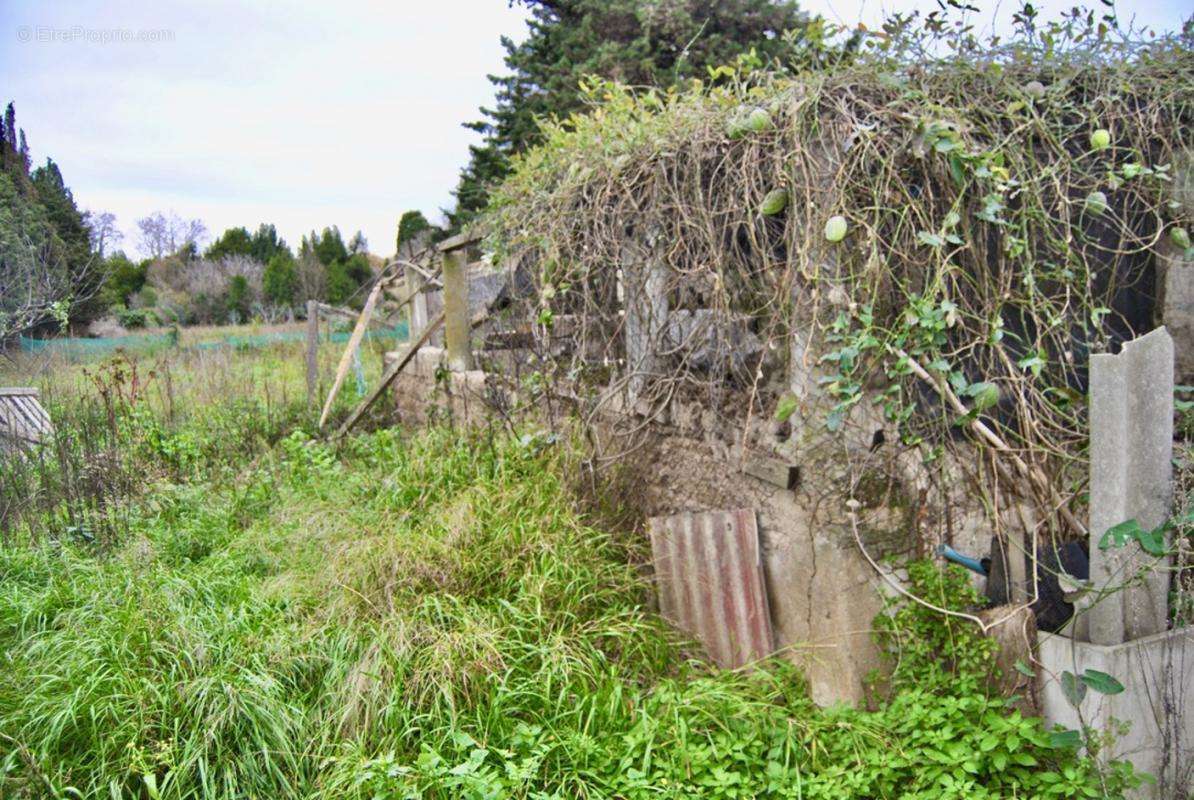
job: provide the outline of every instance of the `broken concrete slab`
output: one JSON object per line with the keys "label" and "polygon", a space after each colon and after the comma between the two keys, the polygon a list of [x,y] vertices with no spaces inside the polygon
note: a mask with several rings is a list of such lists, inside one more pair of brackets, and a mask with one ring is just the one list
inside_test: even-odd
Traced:
{"label": "broken concrete slab", "polygon": [[[1086,727],[1111,736],[1098,755],[1102,759],[1128,759],[1140,770],[1155,776],[1157,783],[1143,786],[1136,797],[1169,800],[1188,797],[1194,786],[1194,713],[1189,713],[1194,694],[1194,631],[1178,629],[1110,646],[1077,641],[1066,636],[1043,633],[1038,635],[1039,687],[1042,710],[1047,721],[1077,731]],[[1062,684],[1064,674],[1080,676],[1089,669],[1109,674],[1124,685],[1122,693],[1104,695],[1090,689],[1076,706],[1067,697]]]}
{"label": "broken concrete slab", "polygon": [[1097,601],[1088,610],[1089,640],[1095,644],[1113,645],[1165,631],[1168,622],[1169,559],[1150,556],[1135,542],[1105,549],[1099,545],[1107,529],[1133,519],[1145,530],[1156,529],[1170,516],[1172,496],[1173,380],[1174,344],[1166,328],[1161,328],[1125,344],[1120,355],[1096,354],[1090,359],[1090,576]]}

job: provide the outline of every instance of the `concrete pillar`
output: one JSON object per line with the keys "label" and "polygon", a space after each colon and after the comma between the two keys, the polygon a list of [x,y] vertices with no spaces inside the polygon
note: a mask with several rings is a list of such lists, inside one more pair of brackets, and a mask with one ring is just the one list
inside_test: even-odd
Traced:
{"label": "concrete pillar", "polygon": [[471,335],[467,259],[464,249],[455,249],[443,253],[443,268],[445,335],[449,369],[458,373],[474,369],[470,340]]}
{"label": "concrete pillar", "polygon": [[1101,645],[1115,645],[1165,631],[1167,624],[1167,604],[1170,575],[1168,560],[1148,556],[1135,541],[1104,550],[1098,546],[1106,530],[1134,518],[1146,530],[1154,529],[1167,519],[1171,510],[1174,367],[1174,346],[1169,334],[1163,327],[1126,344],[1119,355],[1097,354],[1090,358],[1090,576],[1096,599],[1088,612],[1090,642]]}
{"label": "concrete pillar", "polygon": [[404,272],[407,290],[413,292],[417,291],[410,303],[410,335],[413,339],[425,328],[429,319],[428,308],[428,302],[426,294],[423,290],[426,281],[420,271],[412,267],[406,266]]}
{"label": "concrete pillar", "polygon": [[1157,313],[1158,323],[1163,324],[1175,341],[1176,367],[1176,379],[1178,383],[1186,385],[1194,383],[1194,261],[1186,257],[1186,253],[1167,239],[1160,244],[1157,261],[1158,304]]}

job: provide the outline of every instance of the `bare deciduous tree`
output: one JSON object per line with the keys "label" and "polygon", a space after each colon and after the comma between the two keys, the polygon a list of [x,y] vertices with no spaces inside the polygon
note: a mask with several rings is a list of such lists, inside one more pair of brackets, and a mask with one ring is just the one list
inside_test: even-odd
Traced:
{"label": "bare deciduous tree", "polygon": [[159,211],[137,220],[140,238],[139,245],[144,254],[157,260],[177,253],[185,248],[196,248],[201,241],[206,238],[207,232],[205,224],[197,218],[184,219],[172,211],[167,214]]}
{"label": "bare deciduous tree", "polygon": [[309,300],[322,298],[326,295],[327,275],[326,268],[312,251],[301,252],[297,261],[297,269],[299,289],[299,300],[303,302]]}
{"label": "bare deciduous tree", "polygon": [[72,308],[91,299],[104,281],[97,272],[103,262],[93,256],[82,265],[70,266],[52,241],[39,242],[24,229],[18,229],[15,234],[0,240],[0,343],[46,321],[55,320],[65,326]]}
{"label": "bare deciduous tree", "polygon": [[88,227],[92,249],[100,259],[105,258],[105,247],[109,244],[116,244],[123,240],[123,234],[116,225],[116,216],[110,212],[98,212],[88,211],[83,214],[84,224]]}

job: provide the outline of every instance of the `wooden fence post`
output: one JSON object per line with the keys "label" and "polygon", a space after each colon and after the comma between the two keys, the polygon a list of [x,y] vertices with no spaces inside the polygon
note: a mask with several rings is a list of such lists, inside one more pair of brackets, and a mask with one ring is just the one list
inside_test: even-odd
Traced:
{"label": "wooden fence post", "polygon": [[318,347],[318,302],[313,300],[307,300],[306,341],[306,359],[307,401],[308,409],[314,409],[316,401],[318,378],[318,363],[317,359]]}

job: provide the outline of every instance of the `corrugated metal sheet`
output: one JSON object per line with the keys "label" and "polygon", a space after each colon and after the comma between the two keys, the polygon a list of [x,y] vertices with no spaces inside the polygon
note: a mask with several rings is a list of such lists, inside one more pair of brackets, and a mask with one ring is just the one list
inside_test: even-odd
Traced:
{"label": "corrugated metal sheet", "polygon": [[774,651],[773,634],[762,568],[756,514],[751,508],[738,510],[683,514],[650,519],[650,531],[660,609],[666,619],[702,642],[712,659],[722,667],[736,668],[768,656]]}
{"label": "corrugated metal sheet", "polygon": [[0,442],[8,446],[24,446],[38,443],[53,430],[50,417],[38,401],[38,390],[31,388],[0,388]]}

